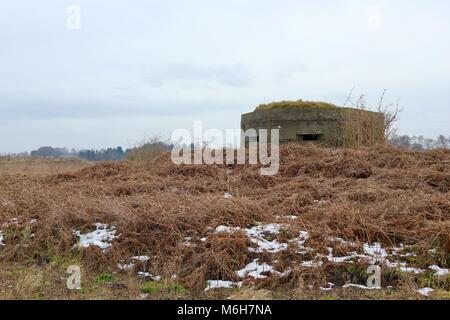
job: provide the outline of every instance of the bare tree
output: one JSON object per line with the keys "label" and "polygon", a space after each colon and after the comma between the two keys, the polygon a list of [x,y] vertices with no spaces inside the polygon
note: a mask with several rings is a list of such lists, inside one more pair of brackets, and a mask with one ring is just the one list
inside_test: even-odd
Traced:
{"label": "bare tree", "polygon": [[393,125],[398,121],[399,117],[399,113],[403,111],[403,109],[400,105],[400,98],[398,98],[396,102],[388,104],[384,104],[385,97],[388,89],[384,89],[380,97],[379,102],[376,108],[377,112],[384,114],[385,120],[385,135],[387,139],[397,132],[397,128]]}
{"label": "bare tree", "polygon": [[353,94],[355,88],[353,87],[350,92],[345,103],[344,102],[344,107],[349,105],[355,108],[365,110],[373,110],[383,114],[385,119],[384,128],[386,139],[390,138],[397,132],[397,128],[395,128],[395,124],[399,118],[399,114],[404,110],[400,105],[400,98],[398,98],[396,102],[386,104],[385,100],[387,89],[384,89],[378,101],[377,105],[373,107],[368,105],[366,99],[367,96],[363,94],[354,102],[352,98]]}
{"label": "bare tree", "polygon": [[347,105],[351,104],[351,102],[353,94],[355,87],[352,87],[352,88],[349,93],[346,100],[343,105],[342,107],[346,107]]}
{"label": "bare tree", "polygon": [[444,149],[448,149],[450,146],[450,136],[448,140],[444,135],[440,135],[437,139],[436,144],[437,148]]}

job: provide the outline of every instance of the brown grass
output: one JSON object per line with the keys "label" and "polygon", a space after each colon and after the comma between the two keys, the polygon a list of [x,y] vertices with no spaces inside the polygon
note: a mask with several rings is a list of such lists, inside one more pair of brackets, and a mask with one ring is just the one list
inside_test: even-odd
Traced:
{"label": "brown grass", "polygon": [[266,110],[279,109],[334,109],[338,107],[333,104],[324,102],[312,101],[308,101],[298,100],[296,101],[286,101],[274,102],[266,104],[262,104],[257,107],[256,111]]}
{"label": "brown grass", "polygon": [[[278,176],[263,177],[256,166],[175,166],[170,160],[170,154],[164,154],[151,163],[139,162],[102,163],[76,171],[44,175],[0,173],[0,225],[16,217],[17,223],[0,229],[6,233],[6,246],[0,249],[3,277],[0,286],[0,297],[33,297],[37,293],[46,298],[94,298],[99,285],[92,282],[86,284],[92,291],[75,294],[64,289],[58,276],[64,275],[64,263],[74,259],[83,266],[88,279],[105,272],[115,273],[120,279],[118,287],[107,286],[107,297],[137,298],[139,281],[133,274],[117,273],[117,263],[128,261],[131,256],[148,255],[152,259],[144,268],[169,280],[176,273],[178,283],[187,289],[191,297],[217,297],[218,293],[202,294],[206,279],[238,280],[234,272],[258,256],[261,261],[279,261],[275,268],[293,267],[294,272],[285,279],[270,278],[256,283],[257,287],[283,293],[283,298],[323,298],[331,294],[318,292],[317,287],[329,281],[345,283],[341,269],[325,264],[319,271],[298,267],[304,258],[290,249],[274,255],[248,253],[248,239],[243,234],[209,234],[211,229],[221,225],[248,227],[260,222],[281,222],[286,215],[297,215],[298,219],[289,222],[291,234],[307,229],[311,234],[310,245],[320,250],[328,245],[328,237],[335,236],[360,243],[377,241],[388,247],[402,243],[412,245],[418,256],[411,264],[417,267],[434,264],[449,268],[450,228],[450,151],[439,150],[424,152],[401,150],[384,146],[355,150],[337,150],[314,147],[284,146],[281,151],[281,167]],[[72,248],[78,239],[73,234],[73,229],[90,230],[96,221],[115,226],[120,236],[106,253],[94,247],[80,250]],[[420,298],[409,288],[423,284],[424,279],[388,273],[383,280],[401,290],[396,293],[360,293],[359,298]],[[41,286],[26,285],[28,289],[14,293],[10,286],[16,268],[58,274],[48,281],[37,280]],[[449,278],[434,284],[448,297]],[[335,291],[333,297],[354,298],[353,291]],[[168,290],[152,298],[176,298]],[[192,246],[183,245],[185,237],[193,237]],[[223,198],[225,192],[234,195],[231,199]],[[344,254],[347,248],[334,248]],[[49,283],[60,290],[49,290]],[[437,252],[432,257],[428,252],[432,249]],[[37,223],[30,225],[30,219],[37,219]],[[312,284],[317,290],[308,290]],[[209,235],[206,241],[198,240]]]}
{"label": "brown grass", "polygon": [[56,174],[66,172],[73,172],[92,165],[94,163],[79,159],[61,159],[39,158],[24,158],[10,157],[4,156],[6,157],[0,157],[0,174],[42,174],[46,175],[51,174]]}

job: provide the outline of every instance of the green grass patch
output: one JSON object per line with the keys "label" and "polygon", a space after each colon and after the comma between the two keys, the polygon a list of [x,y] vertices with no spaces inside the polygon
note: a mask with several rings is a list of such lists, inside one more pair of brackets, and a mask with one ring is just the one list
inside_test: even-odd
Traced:
{"label": "green grass patch", "polygon": [[143,293],[149,294],[153,294],[161,292],[167,292],[172,293],[183,294],[187,293],[187,289],[181,285],[179,284],[172,284],[161,282],[153,281],[149,281],[144,283],[144,285],[139,289]]}
{"label": "green grass patch", "polygon": [[113,275],[109,273],[102,273],[96,277],[96,282],[109,283],[113,283],[117,281],[117,278]]}

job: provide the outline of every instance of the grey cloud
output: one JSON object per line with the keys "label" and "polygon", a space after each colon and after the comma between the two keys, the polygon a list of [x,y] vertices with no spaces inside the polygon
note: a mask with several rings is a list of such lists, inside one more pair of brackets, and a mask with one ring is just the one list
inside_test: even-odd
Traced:
{"label": "grey cloud", "polygon": [[[41,120],[52,119],[81,119],[86,118],[97,119],[108,117],[119,117],[128,118],[144,116],[174,116],[195,115],[202,116],[222,110],[225,107],[219,103],[174,103],[167,102],[159,103],[154,102],[148,103],[142,103],[135,102],[132,96],[125,95],[120,97],[116,97],[116,101],[109,104],[102,102],[83,103],[71,102],[63,102],[59,103],[44,101],[36,101],[32,103],[19,103],[17,102],[6,105],[0,106],[0,112],[1,116],[0,121],[11,121],[27,119]],[[234,109],[227,106],[227,109]]]}

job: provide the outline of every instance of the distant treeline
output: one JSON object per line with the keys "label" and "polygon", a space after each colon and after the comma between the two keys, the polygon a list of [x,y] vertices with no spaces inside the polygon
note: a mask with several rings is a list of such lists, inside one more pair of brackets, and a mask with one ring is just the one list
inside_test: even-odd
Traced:
{"label": "distant treeline", "polygon": [[172,146],[163,142],[157,141],[159,142],[145,143],[140,146],[125,150],[120,146],[113,148],[102,149],[98,150],[94,149],[89,149],[81,150],[62,148],[54,148],[49,146],[41,147],[38,149],[30,152],[29,154],[25,153],[20,154],[20,156],[24,156],[50,158],[79,158],[91,161],[119,161],[125,159],[135,160],[144,157],[149,157],[149,155],[153,153],[160,154],[161,152],[170,151]]}
{"label": "distant treeline", "polygon": [[426,138],[422,136],[397,135],[393,135],[389,141],[394,146],[407,148],[418,151],[422,150],[443,149],[450,149],[450,136],[446,137],[444,135],[440,135],[437,139]]}
{"label": "distant treeline", "polygon": [[123,160],[129,150],[125,151],[119,146],[115,148],[111,148],[96,150],[93,149],[89,150],[79,150],[63,148],[55,148],[47,146],[30,152],[29,156],[34,157],[59,158],[80,158],[85,159],[91,161],[116,161]]}

